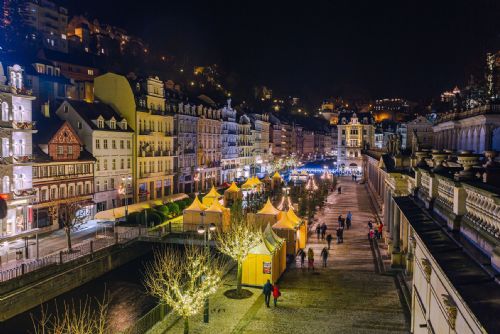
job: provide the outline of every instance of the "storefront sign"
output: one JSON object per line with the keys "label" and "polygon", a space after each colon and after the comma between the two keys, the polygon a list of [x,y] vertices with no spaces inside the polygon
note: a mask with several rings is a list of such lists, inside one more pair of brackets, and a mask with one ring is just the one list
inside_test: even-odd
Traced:
{"label": "storefront sign", "polygon": [[263,262],[263,273],[266,274],[271,274],[271,262]]}

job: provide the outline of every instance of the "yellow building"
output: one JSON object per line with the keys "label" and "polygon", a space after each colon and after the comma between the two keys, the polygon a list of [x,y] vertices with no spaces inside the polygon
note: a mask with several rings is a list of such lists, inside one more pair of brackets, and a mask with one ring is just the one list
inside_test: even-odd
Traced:
{"label": "yellow building", "polygon": [[123,116],[135,131],[134,142],[134,160],[133,167],[134,195],[135,201],[141,201],[159,199],[174,193],[174,160],[176,155],[175,146],[175,132],[173,115],[165,110],[165,104],[164,83],[157,77],[150,77],[143,79],[128,79],[122,76],[111,73],[106,74],[95,78],[95,96],[100,100],[110,105]]}
{"label": "yellow building", "polygon": [[242,115],[239,120],[238,127],[238,137],[239,159],[239,165],[240,167],[237,174],[238,177],[243,177],[248,178],[255,173],[255,158],[253,154],[253,148],[250,118],[246,115]]}

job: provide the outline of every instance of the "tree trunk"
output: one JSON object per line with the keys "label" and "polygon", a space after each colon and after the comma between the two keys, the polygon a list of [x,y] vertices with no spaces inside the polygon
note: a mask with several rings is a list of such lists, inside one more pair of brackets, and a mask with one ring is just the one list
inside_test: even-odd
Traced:
{"label": "tree trunk", "polygon": [[70,229],[66,228],[65,230],[67,238],[68,252],[71,252],[72,250],[71,233]]}
{"label": "tree trunk", "polygon": [[237,266],[238,266],[237,273],[237,294],[239,295],[241,294],[242,282],[242,262],[243,261],[239,260]]}
{"label": "tree trunk", "polygon": [[188,334],[189,332],[189,321],[188,317],[184,317],[184,334]]}

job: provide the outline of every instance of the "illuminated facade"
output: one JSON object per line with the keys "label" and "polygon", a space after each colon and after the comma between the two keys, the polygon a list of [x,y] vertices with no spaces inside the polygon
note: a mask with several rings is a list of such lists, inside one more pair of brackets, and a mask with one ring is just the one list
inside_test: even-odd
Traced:
{"label": "illuminated facade", "polygon": [[204,191],[211,188],[211,186],[220,184],[221,166],[221,145],[222,119],[221,110],[217,109],[213,106],[201,103],[197,105],[198,124],[197,137],[198,147],[197,168],[195,176],[196,186],[196,191]]}
{"label": "illuminated facade", "polygon": [[374,147],[374,136],[375,128],[372,123],[372,119],[370,113],[360,113],[359,116],[355,113],[344,113],[339,116],[339,124],[337,125],[338,135],[338,152],[337,163],[340,168],[343,168],[360,171],[362,164],[362,159],[361,150],[367,147]]}
{"label": "illuminated facade", "polygon": [[[33,216],[31,205],[33,197],[32,172],[32,136],[36,132],[32,118],[32,102],[34,98],[29,91],[25,89],[24,84],[23,69],[18,65],[6,66],[0,62],[0,102],[2,114],[0,119],[1,139],[1,162],[0,166],[1,176],[1,193],[7,204],[7,216],[0,220],[0,242],[8,241],[29,233],[32,228]],[[0,256],[3,250],[0,245]]]}
{"label": "illuminated facade", "polygon": [[251,122],[251,141],[253,146],[252,150],[254,157],[255,163],[257,166],[257,171],[264,172],[266,171],[272,158],[270,151],[270,141],[269,143],[270,130],[269,115],[265,114],[262,115],[258,114],[251,114],[249,115]]}
{"label": "illuminated facade", "polygon": [[236,121],[236,110],[231,107],[231,100],[230,98],[222,109],[222,114],[221,155],[221,182],[231,183],[237,176],[237,171],[240,165],[238,143],[238,124]]}
{"label": "illuminated facade", "polygon": [[241,115],[238,124],[238,140],[239,160],[241,171],[241,176],[239,173],[238,177],[242,176],[246,178],[255,172],[255,161],[253,153],[253,145],[251,141],[252,138],[250,118],[246,115]]}

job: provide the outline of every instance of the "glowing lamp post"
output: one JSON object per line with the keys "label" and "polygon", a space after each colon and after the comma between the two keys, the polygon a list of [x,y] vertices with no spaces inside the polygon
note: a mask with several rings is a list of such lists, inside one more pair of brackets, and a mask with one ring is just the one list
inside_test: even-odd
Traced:
{"label": "glowing lamp post", "polygon": [[[200,214],[201,218],[201,225],[199,225],[197,230],[198,234],[202,235],[203,233],[204,237],[205,250],[208,255],[208,263],[209,267],[210,265],[209,242],[211,238],[211,236],[210,232],[214,232],[216,229],[216,225],[212,223],[211,223],[207,226],[206,227],[203,223],[203,217],[205,216],[205,212],[201,212]],[[209,300],[208,296],[205,300],[204,307],[204,314],[203,319],[205,323],[209,323]]]}

